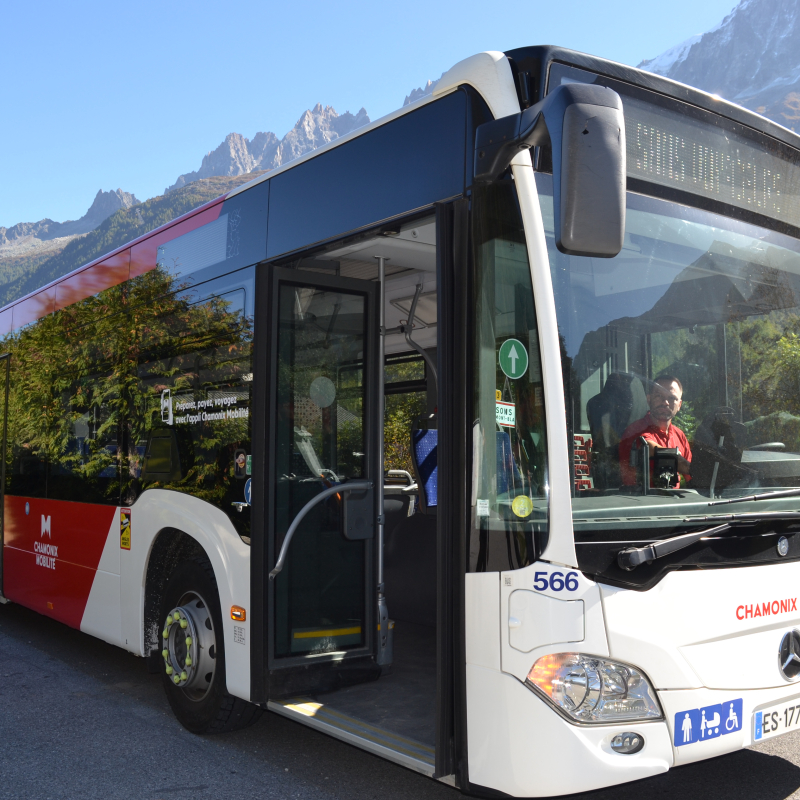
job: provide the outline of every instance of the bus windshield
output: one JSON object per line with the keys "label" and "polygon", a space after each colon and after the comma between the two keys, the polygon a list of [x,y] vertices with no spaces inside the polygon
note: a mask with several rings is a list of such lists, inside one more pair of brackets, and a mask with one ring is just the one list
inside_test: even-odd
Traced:
{"label": "bus windshield", "polygon": [[[709,212],[631,193],[628,198],[624,249],[613,259],[569,257],[557,251],[553,237],[552,178],[537,174],[555,296],[564,374],[576,534],[603,529],[605,523],[621,528],[671,528],[688,515],[749,511],[750,504],[709,506],[710,502],[800,486],[800,243],[793,238]],[[770,500],[780,508],[796,505],[797,498]]]}

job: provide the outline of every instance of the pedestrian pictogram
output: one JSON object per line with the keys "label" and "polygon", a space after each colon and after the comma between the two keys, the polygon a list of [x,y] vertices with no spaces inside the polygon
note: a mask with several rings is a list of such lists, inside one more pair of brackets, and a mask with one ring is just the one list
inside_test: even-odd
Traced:
{"label": "pedestrian pictogram", "polygon": [[499,352],[499,364],[504,374],[509,378],[515,380],[520,378],[527,372],[528,366],[528,355],[527,350],[519,340],[515,339],[508,339],[501,346]]}

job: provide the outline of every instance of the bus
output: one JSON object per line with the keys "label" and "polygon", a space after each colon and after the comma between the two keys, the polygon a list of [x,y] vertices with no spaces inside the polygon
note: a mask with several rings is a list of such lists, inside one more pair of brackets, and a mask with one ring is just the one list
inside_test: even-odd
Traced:
{"label": "bus", "polygon": [[160,676],[176,719],[192,733],[225,732],[276,713],[476,796],[558,796],[658,776],[671,768],[737,750],[800,727],[800,610],[800,142],[797,134],[716,96],[622,65],[550,45],[478,54],[452,66],[429,95],[174,220],[0,310],[2,434],[2,597],[137,654]]}

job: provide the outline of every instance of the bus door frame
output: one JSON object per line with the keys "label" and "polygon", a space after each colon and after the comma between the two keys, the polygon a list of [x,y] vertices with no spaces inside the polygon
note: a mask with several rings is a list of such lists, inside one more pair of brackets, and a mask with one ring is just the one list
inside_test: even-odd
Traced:
{"label": "bus door frame", "polygon": [[460,199],[452,202],[436,204],[438,332],[438,492],[439,512],[437,516],[437,674],[435,779],[455,775],[456,786],[467,787],[466,672],[465,619],[465,579],[467,560],[467,532],[471,523],[469,512],[470,479],[472,471],[471,393],[468,384],[472,361],[472,338],[469,324],[472,306],[472,266],[470,242],[470,199]]}
{"label": "bus door frame", "polygon": [[[472,303],[471,201],[467,198],[435,204],[437,247],[438,346],[439,472],[439,505],[448,512],[437,514],[437,673],[435,779],[453,775],[456,785],[469,786],[466,715],[465,577],[468,557],[469,499],[472,455],[471,440],[471,392],[467,384],[472,370],[472,344],[470,326]],[[272,670],[295,667],[287,659],[273,660],[270,633],[273,599],[267,576],[274,561],[274,490],[267,479],[274,467],[275,417],[276,388],[275,384],[277,293],[278,280],[288,275],[289,280],[337,286],[337,279],[315,273],[299,272],[263,263],[256,271],[256,322],[254,342],[254,373],[253,468],[253,536],[251,546],[251,604],[253,611],[251,651],[251,701],[265,706],[270,696]]]}
{"label": "bus door frame", "polygon": [[3,557],[5,542],[5,512],[6,460],[7,440],[8,410],[10,383],[10,370],[11,352],[0,354],[0,361],[5,361],[5,375],[3,393],[4,399],[2,425],[2,441],[0,445],[0,602],[5,602],[3,591]]}
{"label": "bus door frame", "polygon": [[[377,614],[377,512],[374,538],[365,540],[365,645],[342,656],[338,653],[276,657],[274,651],[273,615],[275,611],[275,588],[267,576],[279,557],[275,542],[275,510],[276,431],[279,303],[279,286],[286,283],[360,294],[365,297],[365,342],[367,347],[364,366],[368,376],[365,395],[366,459],[365,480],[382,480],[382,471],[378,471],[375,435],[377,424],[378,282],[342,277],[266,264],[257,273],[256,303],[268,313],[257,324],[255,351],[257,370],[262,375],[255,391],[268,402],[258,405],[254,433],[265,446],[257,461],[264,466],[258,475],[261,494],[265,501],[254,508],[254,526],[256,549],[250,554],[253,561],[251,595],[262,623],[254,637],[254,646],[251,656],[251,700],[263,703],[272,698],[273,678],[292,669],[304,669],[311,664],[339,663],[376,655],[377,637],[375,633]],[[373,498],[377,498],[377,486],[373,486]],[[262,642],[256,642],[255,636],[260,635]],[[287,563],[292,557],[290,548]]]}

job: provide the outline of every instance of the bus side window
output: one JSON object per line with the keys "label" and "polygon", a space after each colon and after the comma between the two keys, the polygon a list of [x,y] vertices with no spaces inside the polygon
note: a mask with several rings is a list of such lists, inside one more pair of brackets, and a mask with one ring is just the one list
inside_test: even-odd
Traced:
{"label": "bus side window", "polygon": [[148,319],[141,327],[140,347],[137,355],[136,414],[129,446],[131,494],[137,494],[148,488],[170,488],[199,496],[226,511],[242,535],[249,535],[249,510],[235,511],[232,504],[244,502],[243,483],[235,478],[234,460],[236,453],[250,454],[250,401],[252,381],[252,318],[246,314],[246,293],[243,288],[202,297],[202,287],[195,287],[190,295],[178,293],[159,299],[160,315],[155,319]]}
{"label": "bus side window", "polygon": [[11,461],[6,490],[11,494],[116,505],[120,502],[120,433],[124,414],[120,394],[122,355],[125,349],[122,292],[119,287],[114,287],[43,318],[16,333],[11,344],[14,356],[9,406],[11,412],[8,439]]}

